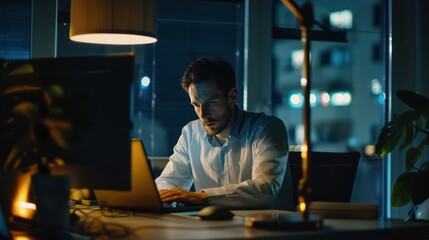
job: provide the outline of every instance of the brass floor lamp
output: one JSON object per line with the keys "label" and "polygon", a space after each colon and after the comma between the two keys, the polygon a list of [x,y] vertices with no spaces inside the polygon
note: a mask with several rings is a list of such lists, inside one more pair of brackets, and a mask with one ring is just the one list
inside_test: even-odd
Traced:
{"label": "brass floor lamp", "polygon": [[310,31],[314,22],[312,5],[309,3],[304,4],[302,8],[299,8],[293,1],[287,0],[281,0],[290,10],[294,14],[298,21],[301,32],[301,39],[304,55],[303,59],[301,85],[304,93],[303,119],[304,125],[304,139],[303,146],[301,150],[302,164],[302,177],[299,183],[299,187],[298,192],[299,192],[297,209],[302,215],[302,221],[309,221],[309,198],[311,193],[311,189],[309,185],[309,165],[311,158],[310,154],[312,149],[310,137],[311,133],[310,119],[311,115],[310,101],[311,79],[310,50],[311,46],[310,39]]}
{"label": "brass floor lamp", "polygon": [[294,230],[314,230],[323,228],[323,219],[316,216],[309,216],[311,188],[309,182],[309,167],[311,163],[311,142],[310,138],[311,134],[310,117],[310,101],[311,79],[310,50],[310,32],[314,22],[312,3],[306,3],[300,8],[292,0],[282,0],[283,4],[290,9],[297,19],[299,24],[304,55],[303,62],[301,84],[303,89],[304,95],[303,122],[304,120],[304,142],[301,150],[302,166],[302,177],[299,182],[298,192],[299,192],[297,209],[300,214],[269,214],[261,215],[250,218],[246,224],[251,227],[271,228],[275,229]]}
{"label": "brass floor lamp", "polygon": [[311,187],[309,183],[309,174],[310,170],[312,146],[311,143],[311,120],[310,101],[311,79],[310,49],[311,45],[310,38],[310,31],[314,24],[313,7],[311,3],[305,3],[300,9],[292,0],[282,0],[283,4],[288,8],[297,19],[301,33],[301,39],[304,56],[302,71],[301,85],[303,89],[304,95],[303,122],[304,120],[304,143],[301,150],[302,166],[302,177],[299,182],[298,191],[299,192],[297,209],[301,214],[301,218],[297,221],[302,223],[304,228],[315,229],[322,228],[323,224],[323,219],[316,217],[310,216],[310,203]]}

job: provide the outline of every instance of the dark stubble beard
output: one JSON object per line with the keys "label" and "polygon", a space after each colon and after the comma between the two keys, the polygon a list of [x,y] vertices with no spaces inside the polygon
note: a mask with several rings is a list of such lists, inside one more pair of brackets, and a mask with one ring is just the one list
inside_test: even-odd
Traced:
{"label": "dark stubble beard", "polygon": [[229,108],[228,109],[227,113],[228,115],[228,119],[223,125],[222,127],[215,132],[209,132],[211,129],[203,124],[204,127],[206,131],[209,135],[214,136],[222,132],[228,125],[232,120],[233,122],[232,116],[233,118],[233,111],[235,111],[235,107],[231,108],[233,109]]}

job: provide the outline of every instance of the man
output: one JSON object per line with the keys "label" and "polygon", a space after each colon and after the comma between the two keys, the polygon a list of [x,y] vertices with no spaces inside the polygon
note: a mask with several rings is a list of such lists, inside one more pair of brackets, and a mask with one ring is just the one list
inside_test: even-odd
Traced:
{"label": "man", "polygon": [[[254,113],[243,111],[236,105],[237,94],[235,74],[231,65],[224,60],[211,58],[199,58],[188,67],[182,79],[181,84],[190,97],[190,101],[199,119],[192,121],[185,126],[166,167],[156,181],[163,202],[169,202],[176,201],[189,204],[206,205],[219,205],[231,208],[267,208],[277,206],[276,200],[281,189],[287,163],[288,149],[288,141],[286,128],[280,119],[260,113]],[[194,183],[195,192],[188,191]]]}

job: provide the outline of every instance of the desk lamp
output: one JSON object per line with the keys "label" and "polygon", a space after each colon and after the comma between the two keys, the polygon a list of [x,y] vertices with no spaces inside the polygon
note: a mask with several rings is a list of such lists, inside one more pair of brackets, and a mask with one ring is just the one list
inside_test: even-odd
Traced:
{"label": "desk lamp", "polygon": [[149,44],[157,41],[155,34],[156,24],[155,0],[72,0],[71,5],[70,34],[70,40],[78,42],[100,44],[123,45]]}

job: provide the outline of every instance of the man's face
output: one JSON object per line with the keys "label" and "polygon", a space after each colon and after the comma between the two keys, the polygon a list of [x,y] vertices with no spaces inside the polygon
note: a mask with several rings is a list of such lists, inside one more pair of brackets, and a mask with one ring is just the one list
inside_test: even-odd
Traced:
{"label": "man's face", "polygon": [[215,135],[223,133],[228,134],[233,120],[235,103],[237,94],[236,89],[231,89],[227,97],[222,90],[218,88],[215,82],[206,82],[208,83],[190,84],[188,91],[191,103],[203,126],[209,135]]}

